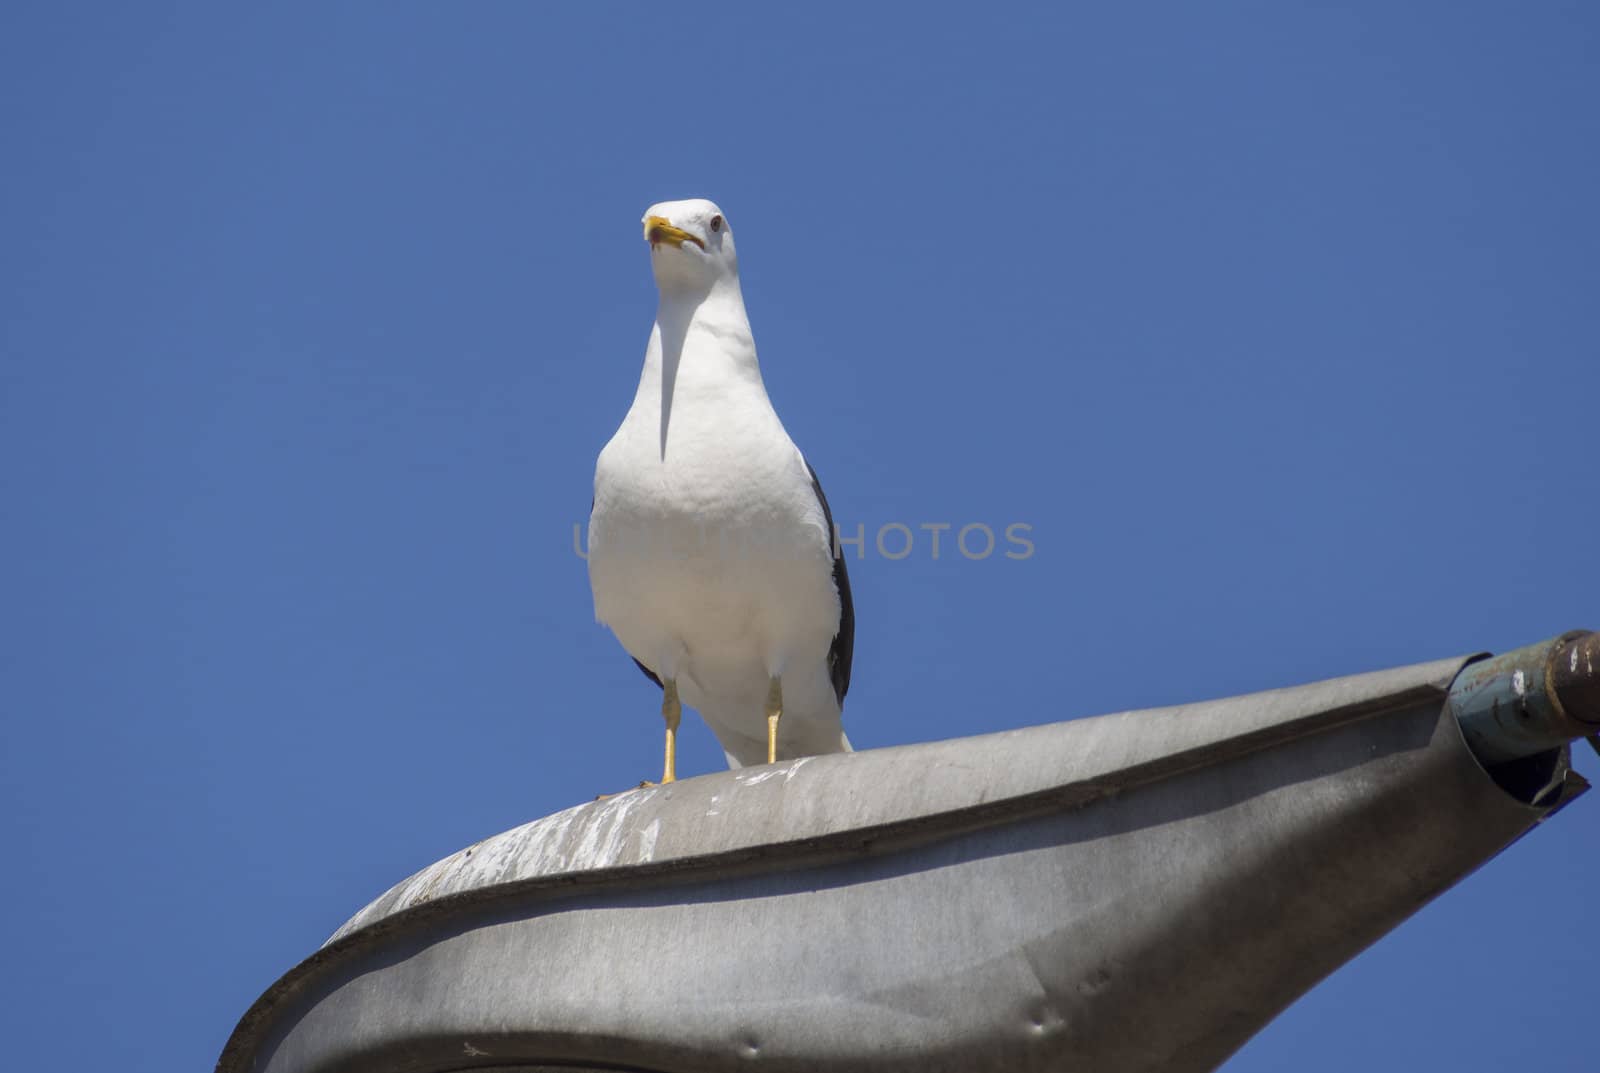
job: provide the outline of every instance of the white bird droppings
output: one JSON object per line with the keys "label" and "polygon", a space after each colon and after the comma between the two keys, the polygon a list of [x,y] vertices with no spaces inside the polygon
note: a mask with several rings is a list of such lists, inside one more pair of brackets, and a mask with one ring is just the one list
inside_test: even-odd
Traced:
{"label": "white bird droppings", "polygon": [[640,831],[638,858],[640,862],[650,862],[653,858],[655,846],[660,830],[661,823],[659,818],[653,820]]}

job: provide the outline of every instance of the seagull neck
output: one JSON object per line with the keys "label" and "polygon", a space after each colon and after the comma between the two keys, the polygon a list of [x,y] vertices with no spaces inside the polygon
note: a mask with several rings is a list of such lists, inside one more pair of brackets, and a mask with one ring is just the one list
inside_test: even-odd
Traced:
{"label": "seagull neck", "polygon": [[707,289],[662,289],[658,305],[657,319],[663,328],[674,328],[687,334],[710,333],[724,339],[741,338],[747,342],[751,342],[751,333],[738,280],[720,278]]}
{"label": "seagull neck", "polygon": [[663,461],[666,457],[674,413],[704,414],[722,411],[730,398],[755,399],[770,412],[746,312],[736,277],[693,292],[663,287],[634,406],[636,413],[659,415],[658,450]]}
{"label": "seagull neck", "polygon": [[664,373],[675,377],[680,358],[686,349],[692,349],[698,361],[716,361],[722,368],[702,371],[720,373],[740,372],[759,383],[760,378],[753,338],[737,278],[717,280],[708,290],[662,290],[658,306],[656,322]]}

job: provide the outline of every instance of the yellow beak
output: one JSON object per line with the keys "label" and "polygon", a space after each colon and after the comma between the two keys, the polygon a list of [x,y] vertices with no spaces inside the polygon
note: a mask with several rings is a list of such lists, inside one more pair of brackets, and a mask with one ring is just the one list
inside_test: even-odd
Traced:
{"label": "yellow beak", "polygon": [[653,247],[660,242],[668,242],[680,247],[687,242],[692,242],[703,250],[706,246],[700,238],[674,226],[665,218],[657,216],[648,216],[644,221],[644,237]]}

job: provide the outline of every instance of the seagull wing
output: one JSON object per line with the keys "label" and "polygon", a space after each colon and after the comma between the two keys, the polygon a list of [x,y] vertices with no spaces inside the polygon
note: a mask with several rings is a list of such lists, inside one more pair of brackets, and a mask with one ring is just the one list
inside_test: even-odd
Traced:
{"label": "seagull wing", "polygon": [[[659,688],[664,688],[660,678],[644,664],[634,656],[633,661],[642,673]],[[595,500],[591,498],[591,517],[592,517],[595,504]],[[815,481],[815,476],[813,472],[813,481]],[[824,504],[824,509],[826,513],[826,507]]]}

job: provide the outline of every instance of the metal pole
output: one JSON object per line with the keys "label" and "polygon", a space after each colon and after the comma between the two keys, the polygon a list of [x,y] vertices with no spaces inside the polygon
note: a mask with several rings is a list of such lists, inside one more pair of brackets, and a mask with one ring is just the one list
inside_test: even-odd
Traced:
{"label": "metal pole", "polygon": [[1488,768],[1555,749],[1578,738],[1591,738],[1600,733],[1600,634],[1589,631],[1572,631],[1465,667],[1450,688],[1450,704],[1475,757]]}

